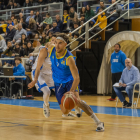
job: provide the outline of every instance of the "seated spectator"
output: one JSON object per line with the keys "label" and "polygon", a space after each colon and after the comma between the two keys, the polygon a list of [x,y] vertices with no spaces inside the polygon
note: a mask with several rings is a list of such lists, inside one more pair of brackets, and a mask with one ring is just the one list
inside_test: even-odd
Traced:
{"label": "seated spectator", "polygon": [[23,18],[24,22],[26,18],[25,17],[23,14],[23,13],[20,12],[18,18],[17,19],[19,23],[22,18]]}
{"label": "seated spectator", "polygon": [[[23,65],[21,63],[21,58],[19,57],[15,57],[14,62],[15,60],[15,66],[13,68],[13,75],[16,76],[25,76],[25,69]],[[12,93],[16,94],[20,94],[21,86],[18,85],[20,84],[14,83],[12,86],[12,90],[13,88]],[[12,80],[16,82],[23,82],[21,80],[23,79],[24,82],[22,83],[25,83],[26,78],[13,78],[8,80]]]}
{"label": "seated spectator", "polygon": [[81,18],[81,15],[85,15],[86,13],[86,8],[84,7],[82,7],[79,15],[80,15]]}
{"label": "seated spectator", "polygon": [[63,27],[63,23],[60,19],[60,15],[56,15],[56,19],[57,25],[60,30],[60,33],[62,31]]}
{"label": "seated spectator", "polygon": [[42,17],[39,12],[40,11],[37,11],[34,19],[35,19],[37,25],[39,26],[42,21]]}
{"label": "seated spectator", "polygon": [[38,0],[38,4],[36,5],[44,5],[45,4],[44,0]]}
{"label": "seated spectator", "polygon": [[[8,58],[12,57],[13,53],[13,49],[12,44],[9,40],[7,43],[7,49],[5,49],[5,50],[1,56],[1,58]],[[4,63],[9,63],[9,60],[2,60],[2,65],[6,64]]]}
{"label": "seated spectator", "polygon": [[23,44],[20,50],[20,55],[19,55],[21,58],[26,57],[28,56],[27,51],[27,43],[26,42],[24,43]]}
{"label": "seated spectator", "polygon": [[0,35],[0,53],[4,52],[7,48],[6,43],[3,37]]}
{"label": "seated spectator", "polygon": [[70,8],[69,16],[71,21],[75,20],[74,19],[74,18],[78,18],[78,16],[73,7]]}
{"label": "seated spectator", "polygon": [[[77,22],[75,22],[73,23],[74,27],[71,31],[73,31],[77,28],[79,27],[79,23]],[[71,35],[74,36],[74,34]],[[78,29],[78,31],[79,31],[79,30]]]}
{"label": "seated spectator", "polygon": [[0,2],[0,10],[4,10],[5,8],[5,6],[3,2]]}
{"label": "seated spectator", "polygon": [[14,21],[14,27],[17,31],[18,27],[17,29],[18,26],[18,22],[17,19],[14,19],[13,23]]}
{"label": "seated spectator", "polygon": [[42,37],[40,42],[42,46],[43,45],[44,46],[48,41],[49,43],[49,39],[46,38],[46,36],[45,32],[42,32]]}
{"label": "seated spectator", "polygon": [[33,45],[32,45],[34,49],[37,45],[38,40],[39,42],[39,35],[40,34],[36,33],[34,38]]}
{"label": "seated spectator", "polygon": [[14,27],[14,24],[12,20],[10,19],[8,19],[7,24],[6,32],[10,31],[9,30],[9,26],[11,23]]}
{"label": "seated spectator", "polygon": [[[126,68],[123,71],[121,77],[119,81],[119,87],[114,87],[114,92],[115,90],[116,94],[119,98],[122,103],[123,103],[123,107],[130,107],[132,106],[132,102],[133,90],[135,84],[140,82],[139,79],[140,81],[140,77],[138,68],[133,65],[132,66],[132,62],[130,58],[128,58],[125,60],[125,64]],[[128,95],[129,99],[129,104],[125,99],[125,98],[122,93],[121,91],[122,91],[125,90]]]}
{"label": "seated spectator", "polygon": [[96,22],[95,21],[94,19],[90,21],[89,28],[92,28]]}
{"label": "seated spectator", "polygon": [[106,6],[105,6],[103,1],[100,1],[100,6],[96,12],[97,13],[99,13],[99,9],[102,8],[104,11],[106,8]]}
{"label": "seated spectator", "polygon": [[54,0],[47,0],[48,5],[50,3],[52,3],[56,1]]}
{"label": "seated spectator", "polygon": [[95,16],[94,11],[91,9],[90,5],[87,5],[86,8],[86,12],[85,17],[86,21],[87,21]]}
{"label": "seated spectator", "polygon": [[[105,13],[103,11],[103,13],[99,15],[95,24],[93,25],[97,27],[94,27],[95,28],[91,31],[89,32],[93,35],[105,28],[107,25],[107,21]],[[100,14],[103,10],[101,7],[99,10],[99,12]],[[99,36],[98,40],[99,40],[102,38],[98,35]],[[96,25],[99,23],[99,25],[97,26]],[[97,36],[96,35],[96,37],[97,37]]]}
{"label": "seated spectator", "polygon": [[[74,37],[72,38],[72,34],[70,34],[70,36],[69,36],[69,42],[73,42],[73,43],[71,43],[71,45],[70,45],[70,50],[72,50],[75,49],[78,45],[79,44],[79,41],[78,40],[74,41],[76,39],[79,37],[79,33],[77,32],[74,33]],[[73,41],[74,41],[74,42]]]}
{"label": "seated spectator", "polygon": [[53,29],[51,30],[53,33],[60,32],[60,30],[58,26],[57,27],[57,22],[55,20],[53,23]]}
{"label": "seated spectator", "polygon": [[73,0],[67,0],[65,1],[64,10],[68,10],[69,11],[72,6],[73,8]]}
{"label": "seated spectator", "polygon": [[29,22],[30,18],[34,18],[33,19],[35,18],[34,11],[30,11],[30,16],[29,15],[26,19],[26,23],[29,24]]}
{"label": "seated spectator", "polygon": [[2,34],[6,32],[7,25],[4,21],[4,20],[1,21],[0,30],[0,34]]}
{"label": "seated spectator", "polygon": [[[51,18],[49,13],[46,13],[46,17],[44,21],[40,23],[42,24],[39,25],[40,28],[43,24],[44,26],[45,27],[47,23],[48,24],[52,24],[53,21],[52,18]],[[45,24],[45,25],[44,25],[44,24]]]}
{"label": "seated spectator", "polygon": [[14,46],[13,51],[15,53],[15,57],[20,55],[20,45],[18,43]]}
{"label": "seated spectator", "polygon": [[4,37],[7,43],[7,41],[12,41],[14,36],[16,32],[16,28],[15,30],[14,25],[13,27],[11,23],[9,26],[9,30],[6,34],[5,32],[5,37]]}
{"label": "seated spectator", "polygon": [[[121,10],[122,12],[122,8],[117,2],[117,4],[109,8],[106,13],[108,16],[110,15],[112,16],[108,18],[108,24],[112,23],[113,21],[117,19],[120,15]],[[107,30],[109,30],[113,29],[113,25],[115,24],[113,24],[108,27],[111,28]],[[116,2],[116,0],[112,0],[112,4]],[[111,15],[111,14],[112,14],[113,15]]]}
{"label": "seated spectator", "polygon": [[9,1],[8,6],[7,4],[7,9],[13,9],[13,1]]}
{"label": "seated spectator", "polygon": [[53,33],[54,32],[50,31],[48,36],[47,37],[47,38],[49,41],[50,42],[52,38],[53,34]]}
{"label": "seated spectator", "polygon": [[[28,7],[32,6],[32,5],[29,0],[26,0],[23,6],[24,7]],[[28,9],[27,9],[28,11],[30,10]],[[27,12],[26,9],[25,12]]]}
{"label": "seated spectator", "polygon": [[[80,21],[80,25],[82,25],[84,23],[86,22],[85,17],[85,15],[83,14],[81,14],[81,18],[78,20]],[[81,24],[81,23],[82,23],[82,24]]]}
{"label": "seated spectator", "polygon": [[32,44],[30,41],[27,43],[27,55],[28,57],[30,53],[34,51],[34,47],[33,49]]}
{"label": "seated spectator", "polygon": [[[15,2],[14,2],[13,6],[14,10],[16,8],[20,8],[20,4]],[[21,10],[17,10],[12,13],[17,14],[20,12],[21,12]]]}
{"label": "seated spectator", "polygon": [[19,23],[21,23],[24,30],[25,29],[27,28],[27,25],[25,21],[24,22],[24,18],[21,18]]}
{"label": "seated spectator", "polygon": [[47,24],[45,29],[44,30],[44,31],[47,37],[49,35],[49,31],[53,30],[52,29],[52,25],[48,24]]}
{"label": "seated spectator", "polygon": [[37,27],[35,20],[32,18],[30,18],[28,28],[26,28],[27,32],[27,36],[30,35],[34,35],[36,33]]}
{"label": "seated spectator", "polygon": [[25,31],[22,27],[22,24],[19,23],[18,26],[18,30],[16,32],[12,42],[14,43],[12,44],[19,43],[21,42],[21,35],[24,34],[27,36],[27,34],[26,29]]}
{"label": "seated spectator", "polygon": [[64,14],[62,18],[63,26],[63,30],[66,30],[68,22],[69,18],[70,19],[68,14],[66,9],[65,11],[64,9]]}
{"label": "seated spectator", "polygon": [[22,46],[23,46],[23,44],[28,42],[28,40],[26,36],[27,35],[23,33],[21,36],[21,41],[19,45]]}
{"label": "seated spectator", "polygon": [[15,15],[13,14],[12,14],[11,19],[14,24]]}

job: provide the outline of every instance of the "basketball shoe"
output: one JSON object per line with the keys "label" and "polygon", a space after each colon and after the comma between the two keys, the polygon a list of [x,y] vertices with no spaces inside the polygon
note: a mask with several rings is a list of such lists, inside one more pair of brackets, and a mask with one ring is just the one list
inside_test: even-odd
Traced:
{"label": "basketball shoe", "polygon": [[81,117],[82,115],[82,109],[76,106],[75,109],[75,114],[78,116],[76,117]]}
{"label": "basketball shoe", "polygon": [[43,106],[43,113],[46,118],[48,118],[50,115],[50,109],[48,105],[47,107],[44,103]]}
{"label": "basketball shoe", "polygon": [[62,117],[77,117],[75,115],[70,112],[67,114],[62,114]]}
{"label": "basketball shoe", "polygon": [[105,131],[104,130],[104,124],[105,123],[101,122],[97,125],[97,127],[96,131],[101,132]]}

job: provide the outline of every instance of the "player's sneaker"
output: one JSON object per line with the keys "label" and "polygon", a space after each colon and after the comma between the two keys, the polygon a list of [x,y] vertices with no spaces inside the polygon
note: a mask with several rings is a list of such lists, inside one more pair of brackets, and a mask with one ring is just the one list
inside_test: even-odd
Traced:
{"label": "player's sneaker", "polygon": [[75,107],[75,115],[76,113],[77,117],[81,117],[82,115],[82,109],[78,107]]}
{"label": "player's sneaker", "polygon": [[62,114],[62,117],[77,117],[75,115],[70,112],[67,114]]}
{"label": "player's sneaker", "polygon": [[47,107],[44,103],[43,106],[43,113],[46,118],[48,118],[50,115],[50,109],[48,105]]}
{"label": "player's sneaker", "polygon": [[96,131],[101,132],[105,131],[104,130],[104,124],[105,123],[101,122],[97,125],[97,127]]}

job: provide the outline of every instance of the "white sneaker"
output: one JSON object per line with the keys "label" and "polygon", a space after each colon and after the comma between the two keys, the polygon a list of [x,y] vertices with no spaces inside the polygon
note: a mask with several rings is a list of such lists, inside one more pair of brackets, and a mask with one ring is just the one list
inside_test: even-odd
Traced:
{"label": "white sneaker", "polygon": [[101,122],[97,125],[97,127],[96,131],[101,132],[105,131],[104,130],[104,124],[105,123]]}
{"label": "white sneaker", "polygon": [[44,103],[43,106],[43,113],[46,118],[48,118],[50,115],[50,109],[48,105],[47,107]]}
{"label": "white sneaker", "polygon": [[62,117],[77,117],[75,115],[70,112],[67,114],[62,114]]}
{"label": "white sneaker", "polygon": [[82,109],[78,107],[75,107],[75,115],[76,113],[77,117],[81,117],[82,115]]}

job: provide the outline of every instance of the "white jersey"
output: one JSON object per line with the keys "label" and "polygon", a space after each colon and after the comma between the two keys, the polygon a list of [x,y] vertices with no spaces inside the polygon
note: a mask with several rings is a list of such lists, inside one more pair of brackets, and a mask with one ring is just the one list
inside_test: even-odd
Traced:
{"label": "white jersey", "polygon": [[[40,72],[44,74],[51,75],[52,75],[51,62],[49,56],[49,54],[47,58],[45,58],[43,65],[41,67]],[[35,61],[35,62],[32,67],[32,70],[35,70],[37,66],[38,60],[38,59],[40,52],[39,53]],[[46,48],[44,46],[39,49],[41,50],[42,48]]]}

